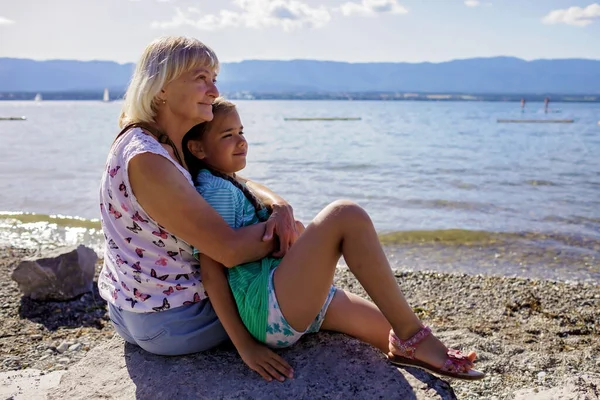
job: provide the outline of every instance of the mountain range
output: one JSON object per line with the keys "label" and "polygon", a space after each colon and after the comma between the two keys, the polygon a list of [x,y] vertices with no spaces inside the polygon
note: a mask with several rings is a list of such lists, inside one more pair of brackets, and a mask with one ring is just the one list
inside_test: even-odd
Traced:
{"label": "mountain range", "polygon": [[[552,93],[556,94],[591,95],[600,94],[600,60],[576,59],[535,60],[529,61],[511,57],[494,57],[490,58],[475,58],[436,63],[357,63],[305,60],[276,61],[256,60],[228,63],[222,63],[219,75],[219,89],[223,92],[236,92],[245,91],[259,93],[310,92],[324,93],[333,92],[468,93],[472,94],[485,93],[508,94],[528,93],[535,94]],[[28,59],[0,58],[0,92],[100,91],[105,88],[121,93],[127,85],[134,67],[133,63],[121,64],[109,61],[50,60],[40,61]]]}

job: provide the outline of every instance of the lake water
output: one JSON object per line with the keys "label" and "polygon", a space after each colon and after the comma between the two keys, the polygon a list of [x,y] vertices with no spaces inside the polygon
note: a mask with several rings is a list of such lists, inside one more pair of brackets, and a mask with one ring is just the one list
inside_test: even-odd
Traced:
{"label": "lake water", "polygon": [[[338,198],[352,199],[367,209],[398,268],[446,270],[473,273],[513,274],[549,278],[600,281],[600,104],[551,104],[551,113],[543,113],[542,104],[528,103],[524,113],[517,103],[479,102],[237,101],[250,148],[247,168],[240,174],[269,186],[293,204],[297,218],[307,223],[325,205]],[[1,102],[0,116],[27,116],[27,121],[0,121],[0,246],[44,247],[83,242],[100,249],[98,186],[108,149],[118,130],[116,124],[121,102]],[[575,119],[571,124],[508,124],[496,122],[500,119]],[[285,117],[361,117],[360,121],[284,121]]]}

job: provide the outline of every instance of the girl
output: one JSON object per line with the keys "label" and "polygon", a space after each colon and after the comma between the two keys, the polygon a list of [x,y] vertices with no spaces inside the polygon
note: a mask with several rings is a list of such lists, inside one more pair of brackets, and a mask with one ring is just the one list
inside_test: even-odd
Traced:
{"label": "girl", "polygon": [[[347,201],[336,201],[320,212],[282,259],[266,257],[256,262],[242,264],[228,269],[226,279],[223,266],[203,254],[199,255],[204,286],[220,320],[238,349],[238,344],[253,338],[272,347],[292,346],[304,334],[324,329],[345,333],[372,344],[387,354],[391,362],[399,365],[414,366],[446,376],[469,380],[482,379],[486,375],[472,369],[475,353],[465,355],[456,350],[448,350],[420,321],[404,299],[368,215],[359,206]],[[268,218],[268,211],[246,186],[236,178],[236,173],[245,167],[248,148],[239,115],[234,104],[218,97],[213,104],[213,121],[195,126],[185,135],[182,145],[188,167],[195,180],[197,190],[221,215],[230,226],[238,228],[259,223]],[[333,287],[332,282],[336,265],[342,254],[350,268],[376,304]],[[283,379],[279,372],[289,376],[289,369],[277,359],[271,358],[249,366],[269,380],[271,376]],[[227,280],[233,295],[226,288]],[[240,318],[235,314],[234,301]]]}

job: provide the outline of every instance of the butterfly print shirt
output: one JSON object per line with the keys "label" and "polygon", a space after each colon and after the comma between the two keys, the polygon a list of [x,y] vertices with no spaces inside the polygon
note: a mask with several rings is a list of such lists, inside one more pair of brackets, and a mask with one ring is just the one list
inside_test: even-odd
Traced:
{"label": "butterfly print shirt", "polygon": [[192,255],[193,250],[190,245],[170,233],[151,218],[138,203],[132,192],[128,177],[128,162],[137,155],[148,152],[163,156],[173,162],[193,187],[190,174],[175,161],[155,139],[138,128],[134,128],[121,136],[111,149],[101,181],[100,194],[101,223],[105,238],[104,264],[99,279],[99,288],[101,296],[106,300],[121,309],[140,313],[161,311],[201,301],[206,295],[200,278],[198,262]]}

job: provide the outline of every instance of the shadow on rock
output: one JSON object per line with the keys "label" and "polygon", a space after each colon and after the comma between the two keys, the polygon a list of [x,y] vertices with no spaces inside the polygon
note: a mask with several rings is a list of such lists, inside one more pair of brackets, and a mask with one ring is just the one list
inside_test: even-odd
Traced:
{"label": "shadow on rock", "polygon": [[85,293],[71,300],[65,301],[40,301],[34,300],[27,296],[22,296],[19,308],[19,314],[21,318],[29,319],[30,321],[44,325],[49,330],[55,330],[60,327],[72,328],[83,327],[92,327],[101,329],[108,320],[106,305],[106,301],[100,297],[96,281],[94,283],[92,292]]}
{"label": "shadow on rock", "polygon": [[135,385],[135,399],[178,398],[211,399],[267,399],[278,398],[303,399],[456,399],[453,390],[447,383],[431,375],[416,369],[409,372],[394,367],[374,348],[344,335],[327,333],[308,336],[295,347],[279,352],[295,369],[295,378],[284,382],[267,382],[246,366],[231,346],[226,346],[200,354],[182,357],[163,357],[150,354],[133,345],[125,344],[125,361],[129,376]]}

